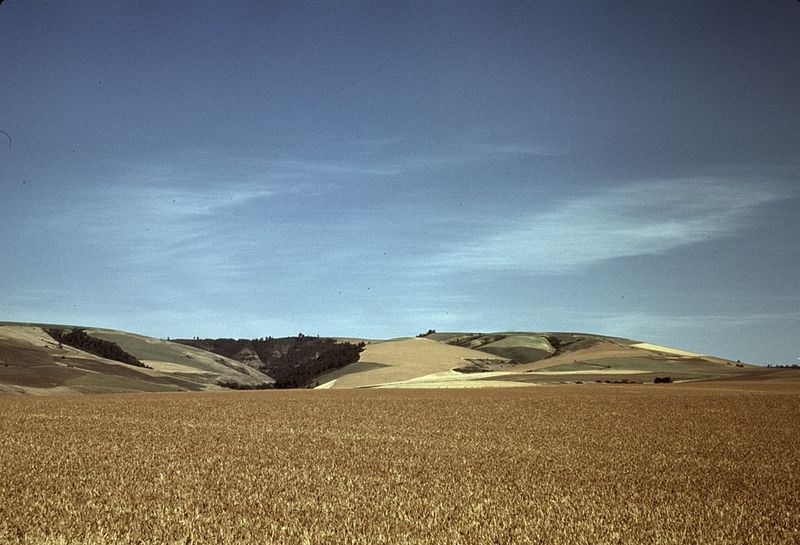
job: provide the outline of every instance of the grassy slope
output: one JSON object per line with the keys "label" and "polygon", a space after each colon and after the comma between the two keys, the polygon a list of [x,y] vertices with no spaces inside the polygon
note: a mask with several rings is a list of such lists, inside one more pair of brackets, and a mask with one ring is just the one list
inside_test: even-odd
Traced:
{"label": "grassy slope", "polygon": [[537,361],[546,358],[555,353],[555,349],[550,343],[546,337],[539,335],[517,334],[506,334],[508,335],[499,340],[476,347],[479,350],[510,359],[519,362],[528,362]]}
{"label": "grassy slope", "polygon": [[[138,335],[112,330],[86,328],[89,334],[114,342],[152,368],[142,369],[92,355],[65,345],[60,348],[39,324],[23,324],[1,323],[0,328],[0,393],[108,393],[126,391],[161,392],[168,391],[195,391],[220,388],[215,384],[221,379],[246,384],[258,384],[272,381],[266,375],[238,363],[204,351]],[[64,328],[73,326],[54,326]]]}
{"label": "grassy slope", "polygon": [[634,340],[583,333],[561,332],[506,332],[484,333],[446,332],[426,336],[426,338],[453,345],[472,348],[510,359],[520,363],[531,363],[552,357],[558,353],[574,351],[590,347],[599,343],[610,343],[625,346],[636,344]]}
{"label": "grassy slope", "polygon": [[[637,381],[650,382],[656,375],[671,375],[675,380],[704,379],[735,376],[751,371],[726,360],[677,351],[628,339],[581,333],[502,332],[498,333],[436,333],[423,338],[404,338],[369,343],[358,362],[320,377],[319,384],[333,381],[333,388],[350,388],[390,384],[437,387],[484,381],[484,385],[496,385],[505,381],[529,383],[595,380],[598,372],[621,377],[628,371]],[[0,391],[56,391],[87,392],[199,390],[212,388],[220,378],[245,384],[257,384],[270,380],[265,375],[238,362],[195,348],[135,334],[99,328],[86,328],[90,334],[116,343],[153,369],[139,369],[99,358],[65,346],[63,350],[36,324],[0,324]],[[478,360],[485,371],[501,372],[492,374],[474,373],[461,377],[452,373],[451,369],[468,367]],[[528,363],[513,366],[502,357]]]}
{"label": "grassy slope", "polygon": [[[741,374],[749,370],[727,360],[640,342],[629,339],[586,334],[558,333],[550,333],[562,342],[560,349],[550,357],[539,361],[524,370],[533,373],[549,374],[566,373],[574,374],[583,371],[590,375],[601,373],[623,375],[625,371],[630,371],[636,381],[651,382],[656,375],[668,375],[677,380],[698,380],[725,377]],[[529,377],[524,380],[536,380],[544,377]]]}
{"label": "grassy slope", "polygon": [[335,379],[334,388],[344,388],[361,387],[405,381],[437,373],[446,372],[454,368],[463,366],[473,359],[500,359],[472,349],[448,345],[423,338],[408,338],[376,343],[369,343],[362,354],[358,362],[318,378],[320,385]]}
{"label": "grassy slope", "polygon": [[233,379],[238,378],[242,375],[258,380],[264,380],[263,375],[254,369],[234,360],[217,355],[197,348],[162,340],[125,332],[102,329],[89,329],[88,333],[99,338],[115,342],[124,349],[146,363],[154,363],[163,362],[181,365],[197,371],[229,377]]}
{"label": "grassy slope", "polygon": [[[652,382],[655,376],[669,375],[675,380],[693,380],[732,376],[746,372],[731,362],[651,345],[638,346],[640,342],[630,339],[580,333],[530,333],[526,332],[472,333],[453,332],[432,334],[423,338],[394,340],[369,345],[359,362],[319,378],[320,384],[335,388],[388,386],[399,387],[467,387],[559,382],[593,380],[634,380],[638,382]],[[450,370],[465,367],[472,361],[499,356],[526,363],[517,365],[501,360],[480,366],[487,372],[459,376]]]}

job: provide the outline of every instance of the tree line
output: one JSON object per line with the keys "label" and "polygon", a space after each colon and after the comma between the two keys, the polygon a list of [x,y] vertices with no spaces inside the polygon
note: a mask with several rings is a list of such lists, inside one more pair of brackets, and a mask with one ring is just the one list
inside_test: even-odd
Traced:
{"label": "tree line", "polygon": [[242,339],[222,338],[214,339],[179,339],[174,341],[208,351],[242,362],[257,368],[274,379],[276,388],[302,388],[311,385],[316,378],[328,372],[358,361],[359,356],[365,345],[363,342],[357,344],[346,342],[339,342],[334,339],[307,336],[301,333],[297,337]]}

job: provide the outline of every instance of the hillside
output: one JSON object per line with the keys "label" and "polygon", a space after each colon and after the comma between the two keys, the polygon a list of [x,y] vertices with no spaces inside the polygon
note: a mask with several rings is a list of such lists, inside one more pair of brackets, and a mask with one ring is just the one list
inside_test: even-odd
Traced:
{"label": "hillside", "polygon": [[0,393],[16,393],[27,394],[195,391],[223,389],[220,384],[235,384],[251,388],[271,386],[274,381],[265,374],[233,360],[199,349],[127,332],[96,328],[81,328],[87,335],[116,345],[142,364],[134,365],[99,356],[56,340],[46,330],[51,329],[71,331],[73,326],[37,324],[0,323]]}
{"label": "hillside", "polygon": [[568,383],[652,383],[658,377],[676,381],[728,379],[753,375],[762,368],[636,340],[585,333],[558,332],[434,333],[411,338],[353,343],[316,337],[247,339],[182,340],[182,344],[125,332],[99,328],[80,328],[80,335],[71,334],[73,326],[38,324],[0,323],[0,393],[83,393],[192,391],[273,387],[277,379],[282,387],[357,388],[431,388],[521,386]]}
{"label": "hillside", "polygon": [[731,377],[748,373],[755,368],[741,363],[629,339],[591,334],[558,332],[432,333],[418,337],[368,344],[359,361],[319,378],[320,388],[403,387],[479,387],[588,382],[635,383],[652,383],[656,377],[669,377],[671,381],[704,380]]}
{"label": "hillside", "polygon": [[356,343],[338,339],[300,334],[296,337],[244,339],[219,338],[215,339],[177,339],[175,342],[202,349],[235,360],[264,372],[275,379],[275,388],[306,388],[318,376],[357,361],[364,346],[363,342]]}
{"label": "hillside", "polygon": [[452,370],[479,364],[501,365],[507,363],[506,359],[468,348],[448,345],[428,339],[412,338],[369,343],[358,361],[334,372],[318,377],[321,388],[353,388],[377,386],[434,387],[440,383],[449,381],[450,375],[461,378],[463,374]]}

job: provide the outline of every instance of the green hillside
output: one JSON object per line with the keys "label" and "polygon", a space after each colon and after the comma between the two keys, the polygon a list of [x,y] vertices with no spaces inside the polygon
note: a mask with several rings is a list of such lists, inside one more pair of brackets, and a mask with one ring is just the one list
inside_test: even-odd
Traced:
{"label": "green hillside", "polygon": [[657,377],[669,376],[673,380],[704,380],[736,376],[746,372],[750,367],[740,363],[642,342],[627,338],[572,332],[505,332],[483,333],[453,332],[430,332],[422,337],[446,344],[470,348],[512,360],[513,364],[472,366],[471,371],[502,372],[503,376],[492,376],[490,381],[503,380],[508,382],[549,383],[584,381],[601,382],[651,382]]}

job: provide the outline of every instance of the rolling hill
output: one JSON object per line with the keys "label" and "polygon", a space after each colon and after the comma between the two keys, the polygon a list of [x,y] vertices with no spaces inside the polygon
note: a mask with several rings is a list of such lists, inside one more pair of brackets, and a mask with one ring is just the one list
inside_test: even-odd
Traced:
{"label": "rolling hill", "polygon": [[100,328],[81,328],[88,336],[115,344],[140,362],[142,366],[128,364],[103,357],[58,341],[48,334],[47,329],[70,331],[73,326],[38,324],[0,323],[0,393],[40,394],[45,393],[95,393],[193,391],[222,389],[222,383],[239,385],[252,388],[269,386],[274,382],[269,376],[237,361],[202,350],[136,334]]}
{"label": "rolling hill", "polygon": [[409,338],[368,344],[359,361],[319,378],[319,388],[386,387],[420,388],[510,386],[541,384],[588,382],[641,383],[654,381],[656,377],[669,377],[671,381],[706,380],[746,374],[755,367],[741,363],[629,339],[582,333],[551,332],[545,333],[521,332],[499,332],[495,333],[431,333],[418,338]]}
{"label": "rolling hill", "polygon": [[[316,362],[293,364],[304,382],[297,384],[327,388],[419,388],[528,386],[541,384],[601,382],[624,383],[652,383],[656,377],[669,377],[671,381],[709,380],[746,376],[763,368],[636,340],[585,333],[557,332],[430,333],[419,337],[367,342],[357,361],[322,375],[314,371]],[[70,332],[73,326],[0,322],[0,393],[85,393],[195,391],[218,390],[224,387],[261,388],[274,386],[268,367],[253,365],[254,354],[247,350],[229,354],[208,341],[198,340],[191,346],[116,330],[88,327],[80,329],[94,342],[131,356],[133,364],[116,361],[81,348],[58,342],[48,331]]]}

